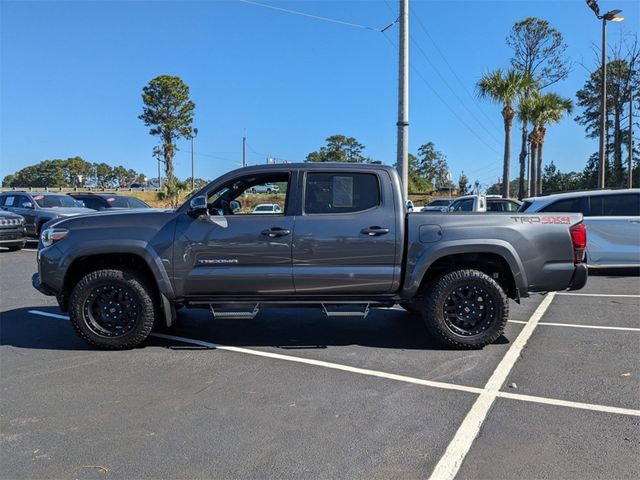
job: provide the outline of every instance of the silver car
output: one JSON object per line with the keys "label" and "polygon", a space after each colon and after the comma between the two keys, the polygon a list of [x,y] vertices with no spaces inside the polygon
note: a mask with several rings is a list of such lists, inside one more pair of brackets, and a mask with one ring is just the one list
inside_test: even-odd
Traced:
{"label": "silver car", "polygon": [[526,199],[519,211],[529,213],[560,213],[564,212],[583,213],[588,237],[587,262],[590,267],[640,267],[640,189],[631,189],[587,191],[551,195]]}

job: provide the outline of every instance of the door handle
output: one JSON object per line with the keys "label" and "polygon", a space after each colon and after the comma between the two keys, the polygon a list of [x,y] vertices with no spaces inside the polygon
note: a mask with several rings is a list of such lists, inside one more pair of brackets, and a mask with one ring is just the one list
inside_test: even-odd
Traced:
{"label": "door handle", "polygon": [[388,228],[381,227],[377,226],[373,226],[366,228],[362,229],[360,233],[371,236],[375,236],[382,235],[389,233],[390,229]]}
{"label": "door handle", "polygon": [[273,238],[277,237],[286,236],[290,234],[290,230],[285,229],[278,227],[273,227],[269,229],[267,229],[262,231],[261,234]]}

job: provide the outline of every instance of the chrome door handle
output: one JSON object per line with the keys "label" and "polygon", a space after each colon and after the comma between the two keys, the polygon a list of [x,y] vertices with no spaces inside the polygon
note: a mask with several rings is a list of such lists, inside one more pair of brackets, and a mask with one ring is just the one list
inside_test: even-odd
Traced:
{"label": "chrome door handle", "polygon": [[377,226],[373,226],[366,228],[362,229],[360,233],[371,236],[375,236],[382,235],[389,233],[390,229],[388,228],[381,227]]}

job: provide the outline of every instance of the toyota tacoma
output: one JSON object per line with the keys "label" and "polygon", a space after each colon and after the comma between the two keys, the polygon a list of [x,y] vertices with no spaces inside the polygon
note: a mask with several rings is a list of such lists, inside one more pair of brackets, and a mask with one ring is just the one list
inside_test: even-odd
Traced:
{"label": "toyota tacoma", "polygon": [[[214,318],[251,319],[263,308],[290,306],[317,306],[330,317],[355,316],[366,317],[370,309],[398,305],[424,320],[429,334],[453,348],[480,348],[495,341],[502,333],[508,318],[509,298],[518,301],[532,293],[580,289],[586,284],[588,272],[584,259],[586,232],[580,213],[533,214],[511,213],[407,213],[399,178],[394,168],[381,165],[306,163],[247,167],[230,172],[197,191],[177,210],[124,211],[69,218],[48,224],[40,236],[37,273],[32,277],[34,287],[44,294],[55,296],[79,335],[98,348],[129,349],[143,342],[157,325],[172,326],[179,307],[210,309]],[[284,186],[276,196],[282,211],[256,215],[252,214],[257,195],[250,193],[276,183]]]}

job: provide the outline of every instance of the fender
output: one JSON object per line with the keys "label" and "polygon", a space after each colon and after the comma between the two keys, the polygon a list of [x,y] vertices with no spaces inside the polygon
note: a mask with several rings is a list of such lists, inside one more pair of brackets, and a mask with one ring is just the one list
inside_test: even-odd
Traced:
{"label": "fender", "polygon": [[473,253],[489,253],[498,255],[506,261],[512,273],[516,287],[521,292],[526,292],[528,283],[522,263],[513,246],[506,241],[494,239],[485,239],[480,243],[476,240],[459,240],[440,242],[431,248],[423,244],[414,244],[414,248],[421,250],[415,253],[410,250],[407,257],[407,271],[412,273],[405,278],[401,294],[406,298],[413,297],[417,292],[423,279],[431,265],[439,259],[451,255]]}
{"label": "fender", "polygon": [[[148,241],[127,239],[123,241],[107,239],[102,239],[83,243],[72,250],[63,253],[59,266],[59,271],[64,273],[65,275],[74,261],[82,257],[95,255],[119,253],[136,255],[143,259],[153,274],[160,293],[169,300],[173,300],[175,296],[172,283],[164,265],[163,260],[157,251],[150,245]],[[60,284],[63,285],[64,278],[59,278]]]}

